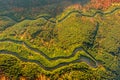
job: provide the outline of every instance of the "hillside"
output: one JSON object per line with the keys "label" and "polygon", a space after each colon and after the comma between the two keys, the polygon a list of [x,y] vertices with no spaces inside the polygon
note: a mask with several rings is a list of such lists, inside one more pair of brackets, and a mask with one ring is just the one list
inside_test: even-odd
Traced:
{"label": "hillside", "polygon": [[[70,0],[70,5],[62,6],[67,8],[65,8],[57,14],[53,16],[47,12],[43,13],[38,13],[37,16],[29,14],[27,17],[24,11],[23,13],[25,18],[19,19],[12,15],[10,15],[9,10],[7,6],[2,11],[8,9],[8,13],[4,14],[0,11],[1,16],[0,17],[0,76],[0,80],[4,78],[8,79],[19,80],[119,80],[120,78],[120,28],[120,23],[119,25],[120,17],[120,5],[112,5],[118,3],[117,0],[110,3],[110,5],[106,7],[106,3],[103,8],[99,7],[99,6],[95,8],[96,4],[93,0],[90,2],[84,1],[86,2],[81,2],[82,0]],[[35,0],[35,4],[31,4],[37,6],[44,7],[49,4],[52,5],[58,2],[62,5],[62,1],[58,0],[53,0],[50,2],[45,0],[41,2],[37,3],[38,0]],[[22,0],[19,2],[12,0],[11,1],[8,6],[13,6],[22,7],[26,9],[31,9],[31,5],[28,4],[33,0],[28,0],[26,4],[15,5],[22,2]],[[6,0],[4,1],[0,0],[2,2],[0,7],[4,7],[2,5],[10,2]],[[15,16],[19,17],[24,17],[21,13]],[[79,2],[84,5],[77,4]],[[15,14],[18,12],[14,12]],[[91,2],[91,7],[90,5]]]}
{"label": "hillside", "polygon": [[64,9],[65,8],[69,6],[77,3],[81,3],[83,5],[89,2],[89,0],[83,0],[85,1],[81,0],[49,0],[51,1],[47,0],[3,0],[5,1],[1,0],[0,1],[0,15],[3,15],[11,17],[11,18],[17,20],[15,21],[19,21],[26,18],[34,18],[40,15],[41,14],[49,14],[53,17],[54,17],[62,12]]}

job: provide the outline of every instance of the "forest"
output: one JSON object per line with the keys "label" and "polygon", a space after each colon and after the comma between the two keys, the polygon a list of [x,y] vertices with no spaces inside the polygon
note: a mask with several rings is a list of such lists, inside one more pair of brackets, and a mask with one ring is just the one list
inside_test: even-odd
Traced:
{"label": "forest", "polygon": [[120,0],[62,0],[16,0],[0,0],[0,80],[119,80],[120,78],[120,23],[119,25],[120,17]]}

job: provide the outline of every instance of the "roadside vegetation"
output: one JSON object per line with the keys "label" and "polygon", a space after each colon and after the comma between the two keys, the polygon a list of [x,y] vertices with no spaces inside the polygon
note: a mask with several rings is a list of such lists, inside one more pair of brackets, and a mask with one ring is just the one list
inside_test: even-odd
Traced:
{"label": "roadside vegetation", "polygon": [[44,16],[37,19],[29,19],[20,21],[15,21],[8,17],[0,17],[0,31],[1,29],[0,36],[0,74],[4,74],[9,77],[9,78],[14,80],[18,80],[21,78],[25,78],[26,80],[41,79],[50,80],[48,79],[55,80],[74,80],[72,79],[81,80],[115,80],[119,79],[120,71],[120,36],[120,28],[119,24],[120,18],[120,8],[119,6],[111,7],[105,11],[106,10],[90,9],[89,14],[87,11],[83,10],[77,10],[77,11],[71,7],[72,8],[67,9],[61,14],[56,17],[57,18],[44,17]]}

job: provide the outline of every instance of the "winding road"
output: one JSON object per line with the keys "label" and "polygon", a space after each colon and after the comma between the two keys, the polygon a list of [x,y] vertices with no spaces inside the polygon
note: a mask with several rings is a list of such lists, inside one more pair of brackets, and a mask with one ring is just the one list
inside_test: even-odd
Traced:
{"label": "winding road", "polygon": [[[17,44],[23,45],[27,48],[37,53],[38,53],[44,57],[48,60],[50,61],[53,60],[64,59],[68,59],[74,57],[78,51],[83,51],[90,56],[92,61],[95,61],[93,62],[97,65],[93,66],[96,67],[98,64],[95,58],[86,50],[82,47],[79,47],[75,48],[71,54],[72,55],[66,56],[62,56],[51,58],[41,51],[39,49],[31,47],[26,43],[23,41],[19,41],[11,39],[2,39],[1,41],[0,39],[0,43],[5,42],[11,42]],[[5,51],[0,51],[1,54],[3,52],[8,53],[6,52],[10,53],[10,54],[14,55],[19,58],[18,56],[20,55],[16,55],[17,54],[13,52],[14,53],[12,54],[13,53],[9,51],[7,51],[3,50]],[[25,60],[24,58],[23,60]],[[62,64],[61,62],[60,64]],[[21,59],[22,58],[20,58],[20,59]],[[26,60],[27,60],[27,59],[26,58]],[[89,60],[90,60],[90,59],[89,58]],[[76,60],[75,59],[75,61],[76,61]],[[87,62],[88,62],[88,61],[87,60]]]}
{"label": "winding road", "polygon": [[60,56],[52,58],[48,57],[45,53],[40,50],[36,48],[34,48],[28,45],[26,42],[22,41],[15,40],[11,39],[2,39],[1,41],[0,39],[0,43],[3,42],[11,42],[17,44],[23,45],[27,48],[37,53],[38,53],[50,61],[53,60],[64,59],[68,59],[75,56],[78,51],[83,51],[89,55],[90,56],[91,56],[91,59],[92,57],[95,61],[95,58],[91,55],[90,55],[90,53],[86,51],[88,50],[86,50],[82,47],[78,47],[74,49],[71,55],[67,56]]}
{"label": "winding road", "polygon": [[35,20],[41,18],[45,19],[46,20],[51,22],[52,23],[62,22],[63,21],[72,14],[75,13],[77,13],[81,15],[81,16],[90,17],[95,17],[97,14],[106,15],[110,14],[118,10],[120,10],[120,7],[118,7],[114,9],[109,12],[104,12],[100,10],[97,10],[94,14],[90,15],[89,14],[85,14],[81,11],[79,10],[75,10],[71,11],[68,13],[62,18],[57,20],[55,17],[55,20],[49,20],[53,17],[49,16],[42,16],[42,15],[37,18],[31,19],[33,18],[25,18],[19,21],[17,21],[11,18],[10,16],[6,15],[0,15],[1,16],[6,16],[17,22],[20,22],[26,20]]}
{"label": "winding road", "polygon": [[73,11],[72,11],[67,14],[62,18],[58,20],[58,22],[62,22],[64,20],[69,16],[74,13],[77,13],[81,15],[81,16],[90,17],[95,17],[97,14],[106,15],[110,14],[118,10],[120,10],[119,6],[118,8],[116,8],[109,12],[105,12],[107,13],[100,11],[100,10],[95,12],[93,15],[83,14],[82,11],[77,10]]}
{"label": "winding road", "polygon": [[76,63],[85,62],[90,66],[96,68],[97,66],[95,62],[88,57],[84,56],[81,56],[77,59],[70,62],[66,62],[60,63],[58,65],[51,67],[47,67],[42,64],[42,63],[37,60],[32,60],[21,57],[15,52],[13,52],[5,50],[0,50],[0,54],[9,54],[14,56],[20,59],[21,61],[26,62],[36,63],[37,64],[42,68],[47,71],[51,71],[56,69],[67,65]]}
{"label": "winding road", "polygon": [[[24,41],[20,41],[11,39],[6,38],[8,39],[1,39],[0,42],[10,42],[18,44],[23,45],[27,48],[33,51],[38,53],[44,57],[48,60],[50,61],[53,60],[64,59],[68,59],[75,56],[78,51],[83,51],[91,57],[91,58],[84,56],[81,55],[79,58],[70,62],[66,62],[60,63],[57,65],[53,67],[47,67],[45,66],[40,62],[36,60],[30,60],[19,56],[17,53],[5,50],[0,50],[0,54],[10,54],[14,56],[15,56],[21,60],[25,62],[30,62],[38,64],[39,66],[45,70],[50,71],[54,70],[63,66],[70,65],[68,64],[75,63],[86,62],[87,64],[95,68],[98,66],[98,63],[96,59],[86,50],[81,46],[74,49],[72,53],[70,54],[72,55],[66,56],[62,56],[51,58],[41,51],[36,48],[34,48],[30,46],[26,43]],[[105,13],[101,11],[97,11],[92,15],[86,15],[79,11],[72,11],[70,12],[62,18],[58,20],[54,21],[50,20],[50,18],[48,18],[45,16],[41,16],[38,18],[43,18],[53,23],[62,22],[64,20],[73,13],[79,13],[81,16],[92,17],[96,16],[98,14],[105,15],[110,14],[116,11],[116,10],[120,10],[120,8],[115,8],[115,9],[109,12]],[[97,33],[98,32],[95,32],[94,40],[95,40]],[[98,31],[99,27],[99,23],[97,23],[98,27],[96,31],[97,31]],[[31,20],[35,20],[33,19],[28,19]],[[94,44],[94,41],[93,42]]]}

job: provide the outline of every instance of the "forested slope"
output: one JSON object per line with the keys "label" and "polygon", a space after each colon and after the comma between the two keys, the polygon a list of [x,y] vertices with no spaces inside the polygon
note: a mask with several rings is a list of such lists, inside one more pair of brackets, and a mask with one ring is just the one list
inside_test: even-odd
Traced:
{"label": "forested slope", "polygon": [[41,80],[77,80],[119,80],[120,76],[120,28],[119,22],[120,20],[120,6],[118,5],[112,5],[106,8],[96,9],[91,6],[92,8],[89,9],[85,7],[81,8],[79,4],[75,5],[72,5],[67,8],[61,13],[60,13],[54,17],[53,17],[49,14],[41,14],[37,17],[36,18],[32,18],[30,17],[19,20],[14,17],[16,16],[1,15],[0,20],[0,74],[2,75],[0,78],[4,76],[9,79],[17,80],[21,79],[30,80],[40,79]]}

